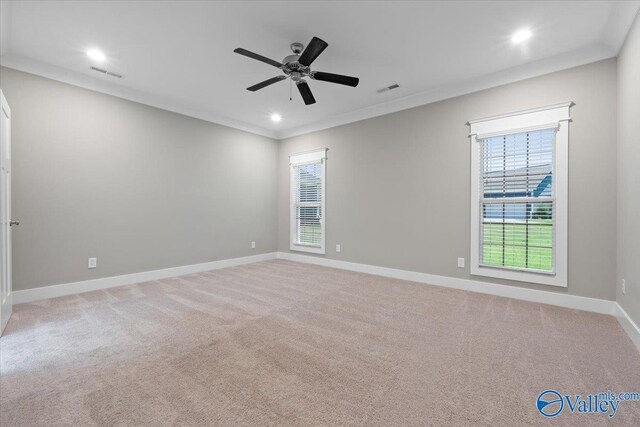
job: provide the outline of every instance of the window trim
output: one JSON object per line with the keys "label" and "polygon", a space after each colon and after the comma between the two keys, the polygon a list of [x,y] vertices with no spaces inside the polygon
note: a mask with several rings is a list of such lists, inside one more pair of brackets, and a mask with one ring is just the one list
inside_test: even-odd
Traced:
{"label": "window trim", "polygon": [[[326,221],[326,170],[327,148],[323,148],[289,155],[290,167],[290,195],[289,199],[290,207],[290,250],[319,254],[325,254],[326,229],[325,225]],[[295,242],[296,232],[296,204],[295,171],[294,167],[299,165],[320,163],[322,171],[321,188],[321,216],[320,220],[321,238],[321,244],[318,246]]]}
{"label": "window trim", "polygon": [[[567,287],[568,272],[568,156],[570,109],[574,102],[569,102],[550,106],[469,121],[471,148],[470,248],[470,273],[474,275],[563,287]],[[554,148],[553,180],[554,190],[554,257],[555,273],[485,266],[480,264],[481,236],[480,204],[482,200],[481,162],[482,158],[480,141],[484,138],[550,128],[556,128]]]}

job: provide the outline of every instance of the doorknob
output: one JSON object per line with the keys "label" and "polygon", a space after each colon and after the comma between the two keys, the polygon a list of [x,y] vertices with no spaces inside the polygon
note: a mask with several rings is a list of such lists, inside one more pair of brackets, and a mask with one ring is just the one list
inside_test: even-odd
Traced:
{"label": "doorknob", "polygon": [[12,226],[18,226],[20,223],[20,221],[18,220],[10,220],[9,225]]}

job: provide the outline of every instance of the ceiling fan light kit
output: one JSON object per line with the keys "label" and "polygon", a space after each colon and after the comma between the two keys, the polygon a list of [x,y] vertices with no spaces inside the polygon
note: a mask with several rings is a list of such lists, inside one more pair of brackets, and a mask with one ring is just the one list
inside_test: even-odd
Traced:
{"label": "ceiling fan light kit", "polygon": [[234,52],[268,64],[280,69],[285,74],[271,78],[247,88],[247,90],[254,92],[277,82],[290,78],[296,85],[306,105],[310,105],[316,103],[315,99],[305,78],[310,78],[316,80],[339,84],[354,87],[358,85],[359,79],[355,77],[317,71],[312,71],[310,67],[315,60],[328,46],[326,42],[314,36],[305,50],[303,44],[296,42],[290,45],[293,55],[286,56],[281,63],[271,59],[242,48],[235,49]]}

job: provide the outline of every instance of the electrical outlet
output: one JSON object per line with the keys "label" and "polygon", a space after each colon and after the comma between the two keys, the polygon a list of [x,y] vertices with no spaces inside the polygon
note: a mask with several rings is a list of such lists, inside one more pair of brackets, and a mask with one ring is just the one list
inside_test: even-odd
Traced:
{"label": "electrical outlet", "polygon": [[256,243],[255,241],[251,241],[251,248],[254,249],[256,248]]}
{"label": "electrical outlet", "polygon": [[623,295],[626,295],[626,283],[625,279],[622,279],[621,284],[621,291]]}
{"label": "electrical outlet", "polygon": [[458,268],[464,268],[465,266],[465,259],[460,257],[457,260],[457,264]]}
{"label": "electrical outlet", "polygon": [[89,269],[93,269],[97,267],[97,258],[93,257],[94,258],[88,258],[88,267]]}
{"label": "electrical outlet", "polygon": [[340,244],[336,244],[336,252],[339,253],[341,252],[341,246]]}

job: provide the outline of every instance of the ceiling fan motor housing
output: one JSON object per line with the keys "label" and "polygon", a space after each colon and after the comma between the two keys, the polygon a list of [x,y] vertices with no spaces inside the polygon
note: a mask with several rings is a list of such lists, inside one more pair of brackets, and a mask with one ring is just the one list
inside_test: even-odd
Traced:
{"label": "ceiling fan motor housing", "polygon": [[285,57],[283,60],[282,70],[287,76],[291,76],[294,81],[302,77],[310,76],[311,70],[309,66],[305,66],[299,63],[300,56],[295,54]]}

